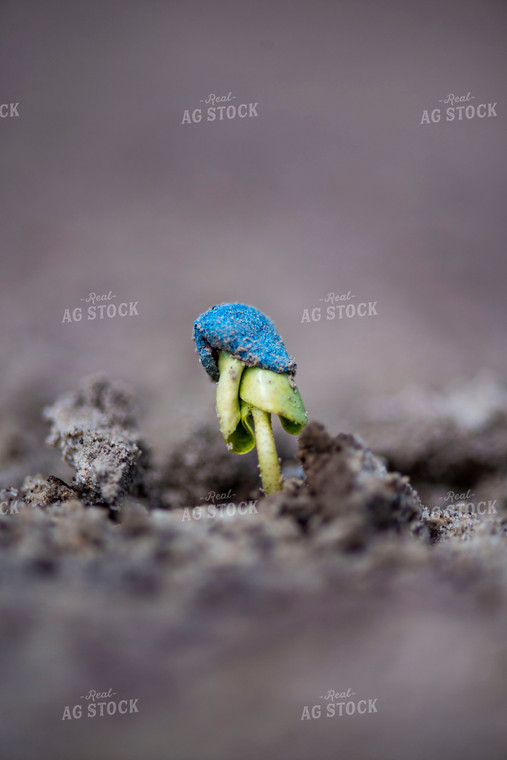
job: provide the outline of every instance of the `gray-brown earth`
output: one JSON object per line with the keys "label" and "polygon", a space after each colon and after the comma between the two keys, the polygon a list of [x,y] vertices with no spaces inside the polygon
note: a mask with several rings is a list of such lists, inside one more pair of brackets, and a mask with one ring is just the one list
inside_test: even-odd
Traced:
{"label": "gray-brown earth", "polygon": [[[209,760],[368,758],[504,758],[507,745],[507,606],[506,493],[507,409],[504,385],[484,378],[437,396],[419,390],[415,398],[384,399],[365,411],[352,432],[331,437],[322,424],[311,422],[299,437],[298,463],[290,460],[285,438],[279,444],[287,479],[283,491],[264,499],[259,492],[255,458],[228,453],[216,425],[198,428],[158,462],[137,425],[133,393],[105,377],[93,377],[43,410],[37,406],[1,421],[0,611],[1,711],[0,744],[9,758],[75,758]],[[88,718],[86,697],[92,689],[136,702],[132,714]],[[331,690],[372,701],[371,713],[328,717],[326,696]],[[44,435],[72,467],[65,472],[43,449]],[[62,719],[76,705],[83,705],[82,718]],[[236,505],[221,513],[212,500]]]}

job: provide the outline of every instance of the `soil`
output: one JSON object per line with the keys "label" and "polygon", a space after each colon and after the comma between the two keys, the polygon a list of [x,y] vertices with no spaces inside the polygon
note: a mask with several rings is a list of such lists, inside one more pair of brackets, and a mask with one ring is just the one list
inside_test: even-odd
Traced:
{"label": "soil", "polygon": [[[354,423],[354,430],[331,437],[323,424],[312,420],[300,435],[296,461],[282,435],[278,442],[285,479],[283,491],[264,498],[260,490],[255,456],[236,456],[227,451],[216,424],[197,427],[161,460],[142,434],[133,393],[109,377],[95,376],[43,409],[35,403],[0,419],[0,650],[2,678],[0,744],[9,758],[59,758],[256,760],[264,755],[282,760],[349,758],[504,758],[507,745],[507,542],[507,390],[496,378],[479,378],[438,395],[417,388],[411,395],[374,401]],[[139,700],[135,714],[63,720],[65,708],[84,703],[84,694],[111,689],[120,698]],[[331,689],[376,702],[372,713],[327,717],[325,696]],[[322,707],[320,718],[305,717],[316,704]]]}

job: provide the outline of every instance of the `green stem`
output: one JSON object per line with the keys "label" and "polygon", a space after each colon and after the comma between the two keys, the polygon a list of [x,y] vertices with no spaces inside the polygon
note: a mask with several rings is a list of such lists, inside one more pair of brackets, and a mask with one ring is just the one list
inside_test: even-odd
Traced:
{"label": "green stem", "polygon": [[259,465],[260,472],[263,488],[266,495],[282,489],[282,480],[277,453],[271,426],[271,415],[253,406],[252,413],[255,429],[255,434]]}
{"label": "green stem", "polygon": [[226,443],[234,432],[240,420],[239,387],[242,375],[245,365],[239,360],[233,357],[228,353],[224,351],[220,351],[218,364],[220,374],[216,394],[216,409],[221,431]]}

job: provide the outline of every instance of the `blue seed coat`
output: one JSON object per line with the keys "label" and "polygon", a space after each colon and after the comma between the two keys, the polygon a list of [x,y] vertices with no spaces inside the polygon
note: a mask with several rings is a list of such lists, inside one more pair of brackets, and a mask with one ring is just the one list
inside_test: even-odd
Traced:
{"label": "blue seed coat", "polygon": [[218,350],[224,350],[242,361],[246,366],[267,369],[281,374],[285,373],[296,374],[296,360],[288,355],[274,324],[267,316],[254,307],[238,303],[223,303],[213,307],[199,316],[194,325],[194,338],[202,365],[213,380],[219,382],[219,373],[217,364]]}

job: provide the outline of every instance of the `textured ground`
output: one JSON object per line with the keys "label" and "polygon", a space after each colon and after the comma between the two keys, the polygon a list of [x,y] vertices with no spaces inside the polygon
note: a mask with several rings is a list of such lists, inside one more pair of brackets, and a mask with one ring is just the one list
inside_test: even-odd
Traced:
{"label": "textured ground", "polygon": [[[350,433],[331,437],[321,423],[310,423],[299,438],[298,463],[280,446],[287,478],[283,492],[264,498],[259,494],[255,457],[236,457],[227,451],[214,424],[194,431],[167,456],[157,458],[139,430],[132,392],[104,377],[92,378],[48,407],[12,411],[0,426],[2,516],[0,520],[0,742],[9,758],[207,759],[310,758],[504,758],[507,745],[507,600],[506,497],[507,409],[504,385],[485,378],[437,396],[422,392],[372,404]],[[120,698],[138,698],[139,713],[62,721],[65,707],[79,704],[91,688],[103,693],[111,688]],[[322,705],[329,690],[377,700],[377,713],[327,718],[302,720],[305,706]],[[243,507],[243,513],[210,515],[210,490]],[[484,515],[473,509],[481,501],[491,506]]]}

